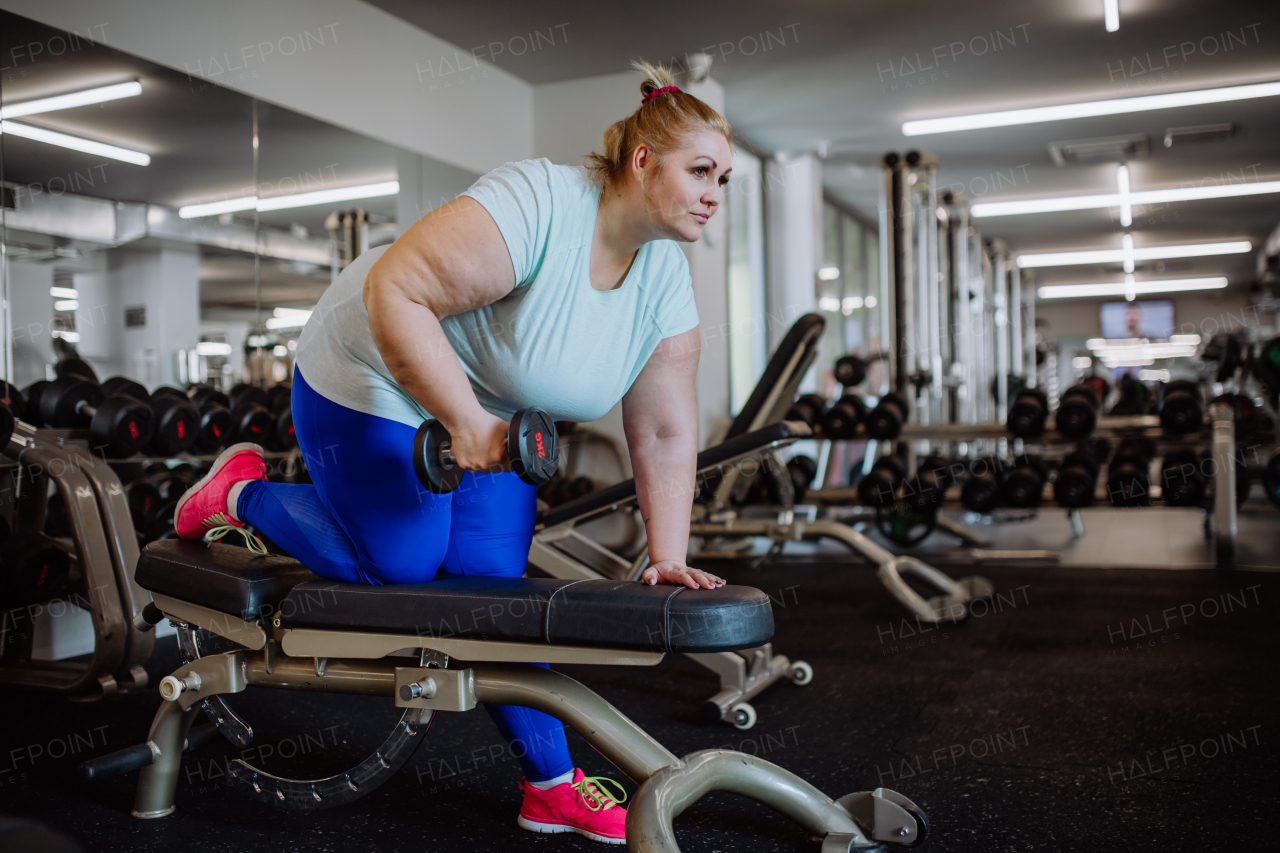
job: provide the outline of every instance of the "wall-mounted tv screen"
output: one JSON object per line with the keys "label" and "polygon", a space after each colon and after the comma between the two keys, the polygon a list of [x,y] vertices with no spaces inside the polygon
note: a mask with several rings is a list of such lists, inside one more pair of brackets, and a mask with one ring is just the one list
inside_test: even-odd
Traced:
{"label": "wall-mounted tv screen", "polygon": [[1101,335],[1107,339],[1123,339],[1127,338],[1168,339],[1174,332],[1174,302],[1167,300],[1103,303],[1101,307]]}

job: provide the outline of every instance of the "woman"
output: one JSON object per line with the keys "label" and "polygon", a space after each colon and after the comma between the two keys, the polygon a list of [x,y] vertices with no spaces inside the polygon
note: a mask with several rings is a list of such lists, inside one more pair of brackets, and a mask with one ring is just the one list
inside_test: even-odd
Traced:
{"label": "woman", "polygon": [[[674,241],[694,242],[719,206],[730,165],[730,127],[714,109],[676,87],[668,70],[637,63],[646,74],[640,108],[605,131],[604,153],[589,156],[587,172],[541,160],[507,164],[483,177],[459,199],[425,216],[390,247],[367,252],[350,265],[320,300],[300,339],[292,391],[294,427],[314,485],[266,483],[260,447],[241,443],[226,450],[178,505],[176,524],[180,536],[215,538],[249,523],[320,576],[361,584],[425,583],[440,575],[518,577],[524,573],[535,520],[537,491],[510,471],[505,445],[509,419],[518,408],[535,405],[561,420],[590,421],[603,416],[620,399],[651,563],[642,580],[712,589],[725,581],[685,565],[694,481],[697,433],[694,382],[699,354],[698,320],[686,260]],[[570,761],[562,725],[544,713],[522,707],[490,706],[488,710],[507,741],[524,751],[520,827],[539,832],[576,832],[600,841],[624,844],[625,808]],[[430,494],[418,483],[410,460],[415,429],[431,416],[448,428],[457,462],[467,473],[452,494]]]}

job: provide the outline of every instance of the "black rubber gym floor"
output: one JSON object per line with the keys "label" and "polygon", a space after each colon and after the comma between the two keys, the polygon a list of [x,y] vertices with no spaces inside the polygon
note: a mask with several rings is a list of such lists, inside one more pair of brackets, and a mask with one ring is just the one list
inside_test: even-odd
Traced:
{"label": "black rubber gym floor", "polygon": [[[921,630],[880,587],[872,570],[838,554],[777,561],[760,569],[715,564],[735,582],[757,586],[774,596],[777,651],[812,664],[816,677],[808,687],[778,684],[754,701],[760,720],[750,732],[695,724],[696,709],[716,688],[710,673],[678,655],[655,668],[564,668],[597,690],[677,754],[723,745],[762,755],[836,796],[884,785],[911,797],[927,811],[934,829],[925,849],[937,851],[1050,850],[1274,850],[1271,819],[1280,790],[1277,742],[1280,575],[1264,572],[1112,570],[1069,568],[985,568],[999,592],[991,606],[960,625]],[[222,784],[231,746],[222,741],[186,757],[174,816],[149,822],[129,818],[136,774],[91,786],[78,782],[73,771],[81,759],[142,742],[159,699],[154,689],[98,704],[73,704],[52,695],[10,691],[0,694],[0,812],[36,817],[95,851],[429,851],[603,850],[577,835],[537,836],[516,828],[519,766],[503,749],[486,714],[440,714],[412,763],[380,789],[346,807],[309,813],[281,812],[248,800]],[[251,690],[234,698],[258,733],[246,755],[272,772],[346,767],[370,753],[396,717],[383,700]],[[676,820],[684,851],[816,851],[796,825],[749,800],[712,793]],[[574,758],[590,774],[621,776],[572,732]],[[150,666],[153,682],[175,665],[177,648],[169,638]]]}

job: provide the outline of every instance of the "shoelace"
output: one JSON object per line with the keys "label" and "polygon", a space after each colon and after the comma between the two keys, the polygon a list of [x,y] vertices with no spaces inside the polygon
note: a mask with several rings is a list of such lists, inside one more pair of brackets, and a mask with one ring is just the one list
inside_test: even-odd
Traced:
{"label": "shoelace", "polygon": [[[607,777],[585,777],[573,786],[579,793],[584,803],[590,810],[595,811],[605,810],[625,801],[627,797],[625,789],[617,782]],[[618,795],[612,794],[605,789],[605,782],[617,788]]]}
{"label": "shoelace", "polygon": [[206,519],[202,523],[210,528],[202,538],[209,543],[219,541],[229,533],[234,532],[238,533],[243,537],[246,547],[251,551],[260,555],[268,555],[268,550],[259,537],[250,533],[242,527],[231,523],[225,513],[219,513]]}

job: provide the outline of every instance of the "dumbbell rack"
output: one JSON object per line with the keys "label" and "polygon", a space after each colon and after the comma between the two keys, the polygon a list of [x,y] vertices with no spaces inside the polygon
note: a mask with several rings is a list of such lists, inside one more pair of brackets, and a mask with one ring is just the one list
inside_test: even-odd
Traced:
{"label": "dumbbell rack", "polygon": [[[1236,448],[1234,411],[1228,403],[1215,403],[1210,406],[1205,428],[1199,432],[1176,436],[1169,436],[1162,428],[1158,417],[1147,415],[1102,417],[1089,437],[1143,437],[1185,444],[1208,439],[1215,472],[1207,531],[1217,564],[1229,567],[1235,561],[1238,524],[1238,509],[1236,505]],[[1014,440],[1005,426],[998,424],[966,425],[959,423],[929,426],[905,425],[899,440],[966,441],[985,438]],[[811,491],[806,499],[818,503],[841,503],[856,499],[856,489],[840,487]],[[1024,447],[1036,447],[1078,442],[1080,437],[1067,437],[1052,429],[1046,429],[1043,434],[1031,439],[1023,439]],[[1070,510],[1074,536],[1082,535],[1083,528],[1077,511]],[[958,523],[947,519],[946,530],[967,539],[961,531],[971,532]],[[939,515],[939,527],[944,527],[943,516]],[[1153,495],[1157,496],[1156,487],[1152,484]]]}

